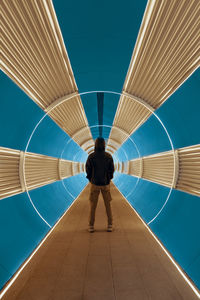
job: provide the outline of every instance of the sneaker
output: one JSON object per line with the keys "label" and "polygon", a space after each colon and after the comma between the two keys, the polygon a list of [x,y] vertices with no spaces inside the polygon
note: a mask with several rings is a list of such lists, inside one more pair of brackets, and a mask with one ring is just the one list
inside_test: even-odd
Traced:
{"label": "sneaker", "polygon": [[88,228],[88,232],[93,233],[94,231],[94,226],[89,226]]}
{"label": "sneaker", "polygon": [[108,225],[107,232],[112,232],[113,230],[113,229],[112,225]]}

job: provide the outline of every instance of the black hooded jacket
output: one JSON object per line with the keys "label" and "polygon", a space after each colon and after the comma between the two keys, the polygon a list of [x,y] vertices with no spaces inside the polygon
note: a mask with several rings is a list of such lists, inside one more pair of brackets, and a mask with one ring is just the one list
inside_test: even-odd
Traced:
{"label": "black hooded jacket", "polygon": [[105,147],[95,145],[95,151],[89,155],[86,164],[86,171],[87,175],[86,177],[92,184],[99,185],[108,185],[113,177],[114,169],[114,165],[112,156],[109,153],[105,152]]}

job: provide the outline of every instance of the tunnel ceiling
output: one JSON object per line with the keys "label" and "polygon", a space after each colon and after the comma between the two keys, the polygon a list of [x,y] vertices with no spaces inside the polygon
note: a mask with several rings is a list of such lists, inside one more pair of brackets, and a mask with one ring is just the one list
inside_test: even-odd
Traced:
{"label": "tunnel ceiling", "polygon": [[[29,242],[29,250],[33,248],[47,231],[46,225],[51,228],[87,184],[84,173],[84,166],[88,153],[93,152],[94,139],[101,135],[107,140],[107,151],[113,154],[116,169],[114,182],[130,203],[160,238],[175,258],[194,280],[196,284],[200,284],[195,267],[195,259],[199,265],[199,245],[193,250],[190,258],[185,259],[180,255],[184,239],[177,245],[174,234],[169,233],[171,227],[166,227],[166,220],[174,209],[178,215],[176,220],[183,226],[185,215],[176,208],[183,196],[183,207],[188,205],[189,211],[194,207],[199,207],[200,183],[199,174],[200,170],[199,159],[200,152],[199,123],[200,104],[199,99],[199,18],[200,6],[198,1],[152,1],[102,1],[98,3],[91,1],[75,1],[47,0],[34,3],[3,0],[0,4],[3,33],[3,47],[1,81],[0,139],[1,185],[0,195],[3,209],[7,209],[8,201],[15,203],[21,199],[22,208],[28,195],[31,205],[27,207],[28,215],[33,207],[37,214],[31,220],[37,223],[37,216],[47,223],[38,227],[38,235],[34,243]],[[59,207],[56,206],[54,199],[59,192]],[[193,236],[199,234],[199,227],[194,230]],[[195,244],[195,238],[190,237],[191,246]],[[11,264],[11,274],[17,269]],[[17,220],[19,216],[14,212],[12,217]],[[16,230],[21,230],[24,220]],[[191,225],[190,217],[186,223]],[[5,269],[10,269],[9,262]],[[24,191],[29,191],[26,197]],[[64,196],[68,202],[64,202]]]}

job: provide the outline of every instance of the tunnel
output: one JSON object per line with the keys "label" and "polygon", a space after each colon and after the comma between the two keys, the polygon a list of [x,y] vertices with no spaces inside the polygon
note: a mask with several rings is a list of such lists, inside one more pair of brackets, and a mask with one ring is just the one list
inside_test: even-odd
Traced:
{"label": "tunnel", "polygon": [[113,183],[172,259],[189,282],[198,297],[200,286],[200,153],[199,50],[200,8],[199,1],[162,1],[156,0],[128,1],[74,1],[48,0],[26,1],[2,0],[0,4],[2,35],[1,74],[0,84],[1,90],[0,129],[0,228],[1,232],[0,261],[0,299],[8,291],[9,284],[18,272],[65,214],[88,185],[85,170],[85,163],[89,154],[93,152],[95,139],[102,136],[106,142],[106,151],[113,156],[115,168]]}

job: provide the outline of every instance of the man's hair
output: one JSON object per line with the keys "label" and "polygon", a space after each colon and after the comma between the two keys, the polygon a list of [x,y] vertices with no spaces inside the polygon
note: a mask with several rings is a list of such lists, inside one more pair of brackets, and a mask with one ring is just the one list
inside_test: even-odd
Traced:
{"label": "man's hair", "polygon": [[105,142],[104,138],[100,137],[98,137],[95,142],[95,151],[105,151]]}

